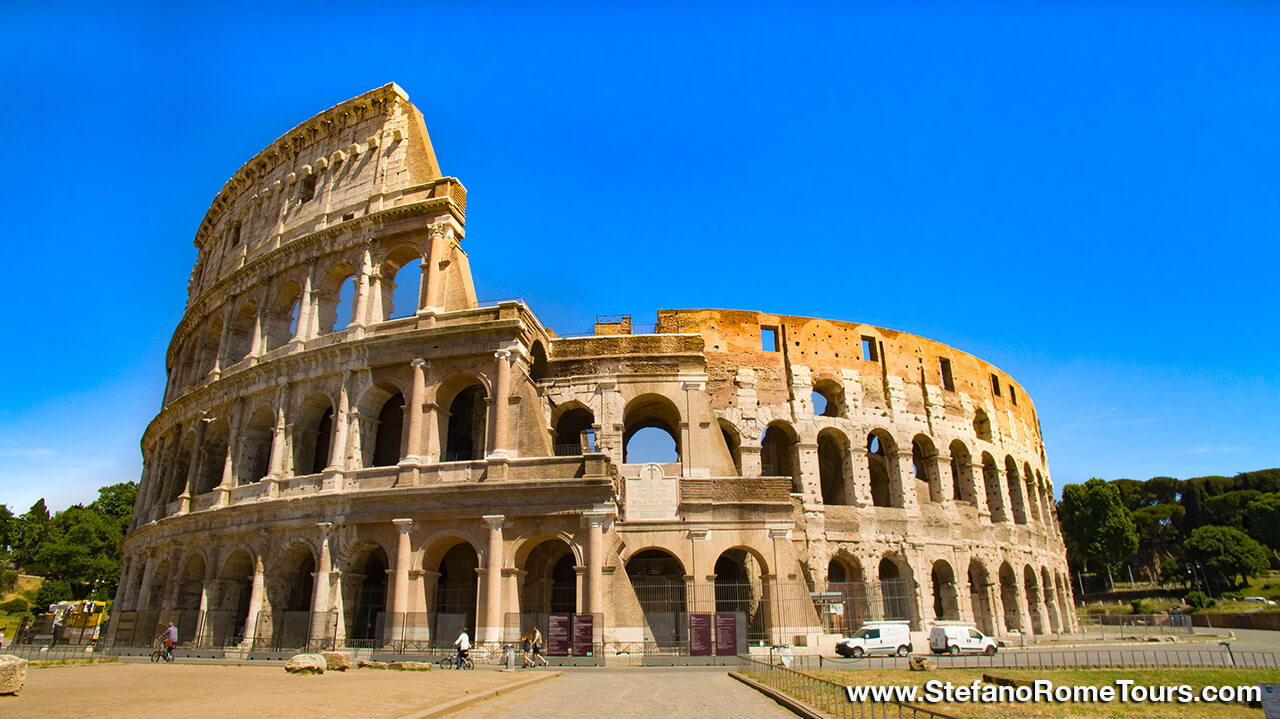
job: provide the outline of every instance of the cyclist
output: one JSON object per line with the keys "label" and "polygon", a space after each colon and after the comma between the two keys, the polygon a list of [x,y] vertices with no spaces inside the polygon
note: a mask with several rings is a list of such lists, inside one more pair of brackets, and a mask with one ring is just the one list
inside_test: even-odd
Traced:
{"label": "cyclist", "polygon": [[174,647],[177,643],[178,633],[176,626],[171,622],[169,622],[163,636],[165,654],[167,661],[172,661]]}
{"label": "cyclist", "polygon": [[453,644],[457,648],[456,669],[462,669],[471,645],[470,639],[465,626],[458,637]]}

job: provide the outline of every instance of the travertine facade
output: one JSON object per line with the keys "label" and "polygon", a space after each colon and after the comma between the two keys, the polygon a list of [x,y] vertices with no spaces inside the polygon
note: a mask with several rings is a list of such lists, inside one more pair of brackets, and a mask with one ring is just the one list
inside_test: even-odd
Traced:
{"label": "travertine facade", "polygon": [[[399,641],[448,644],[465,623],[482,642],[496,642],[559,611],[596,614],[596,637],[608,652],[646,641],[648,649],[679,647],[687,636],[687,612],[737,612],[744,640],[808,644],[874,617],[908,617],[919,629],[936,618],[972,619],[990,631],[1066,632],[1075,621],[1044,451],[1032,401],[1012,379],[986,362],[925,338],[860,324],[728,310],[661,311],[653,334],[633,334],[629,318],[600,319],[594,337],[557,338],[522,301],[477,303],[463,246],[466,192],[457,179],[441,176],[422,118],[398,87],[390,85],[345,102],[298,126],[246,163],[222,189],[199,228],[187,310],[171,341],[164,405],[142,439],[145,466],[116,606],[133,626],[178,617],[186,636],[226,645],[293,646],[286,635],[353,646]],[[644,465],[627,461],[630,436],[650,426],[672,435],[678,461]],[[417,307],[394,307],[394,288],[417,285]]]}

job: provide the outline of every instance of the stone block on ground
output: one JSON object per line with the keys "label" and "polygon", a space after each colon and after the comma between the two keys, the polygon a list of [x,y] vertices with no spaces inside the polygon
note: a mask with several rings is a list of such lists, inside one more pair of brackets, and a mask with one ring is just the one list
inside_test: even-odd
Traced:
{"label": "stone block on ground", "polygon": [[352,667],[351,655],[344,652],[320,652],[326,661],[326,669],[330,671],[344,671]]}
{"label": "stone block on ground", "polygon": [[13,655],[3,654],[0,657],[0,695],[7,694],[16,694],[24,685],[26,676],[28,661]]}
{"label": "stone block on ground", "polygon": [[937,671],[937,662],[932,658],[920,655],[913,655],[909,658],[908,667],[910,671]]}
{"label": "stone block on ground", "polygon": [[387,669],[402,671],[427,671],[431,670],[433,665],[427,662],[407,661],[400,661],[396,662],[391,662],[387,664]]}
{"label": "stone block on ground", "polygon": [[387,663],[379,661],[361,659],[357,663],[357,668],[380,669],[384,670],[388,668]]}
{"label": "stone block on ground", "polygon": [[319,654],[297,654],[290,658],[285,666],[286,672],[294,674],[323,674],[326,668],[327,664],[325,657]]}

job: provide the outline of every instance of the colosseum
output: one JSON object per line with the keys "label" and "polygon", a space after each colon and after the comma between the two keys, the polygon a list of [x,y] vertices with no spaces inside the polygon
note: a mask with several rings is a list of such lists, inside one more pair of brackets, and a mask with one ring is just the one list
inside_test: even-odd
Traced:
{"label": "colosseum", "polygon": [[[869,619],[907,619],[918,632],[937,620],[969,620],[990,635],[1068,633],[1077,623],[1039,423],[1032,400],[1013,379],[986,361],[925,338],[864,324],[737,310],[660,310],[654,326],[639,327],[626,316],[601,316],[588,336],[558,336],[521,300],[477,301],[464,242],[466,190],[440,171],[421,113],[391,84],[342,103],[295,127],[243,165],[220,190],[198,228],[186,309],[168,347],[163,405],[141,439],[144,466],[109,634],[116,647],[149,645],[166,622],[176,622],[183,645],[215,651],[276,652],[335,646],[401,655],[449,647],[464,627],[485,651],[538,626],[552,655],[591,664],[616,656],[713,657],[787,643],[797,652],[830,652],[834,640]],[[674,448],[667,457],[632,456],[634,437],[656,435]]]}

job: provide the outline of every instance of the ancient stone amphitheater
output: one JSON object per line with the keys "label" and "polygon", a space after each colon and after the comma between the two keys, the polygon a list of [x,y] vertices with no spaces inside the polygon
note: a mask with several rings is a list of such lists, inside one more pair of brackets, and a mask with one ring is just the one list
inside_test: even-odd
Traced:
{"label": "ancient stone amphitheater", "polygon": [[[925,338],[868,325],[737,310],[663,310],[644,332],[627,317],[599,317],[590,336],[558,336],[521,300],[477,302],[464,246],[466,189],[440,172],[421,114],[398,86],[388,85],[338,105],[295,127],[243,165],[219,192],[199,227],[186,311],[169,344],[164,404],[141,440],[144,468],[109,637],[119,646],[148,644],[172,620],[189,646],[268,652],[320,645],[409,653],[450,645],[464,626],[487,648],[539,626],[554,653],[578,656],[722,654],[781,642],[814,652],[868,619],[899,618],[919,631],[940,619],[970,620],[990,634],[1069,632],[1076,620],[1038,420],[1030,397],[1012,378],[983,360]],[[656,435],[672,447],[668,456],[637,456],[633,437]]]}

